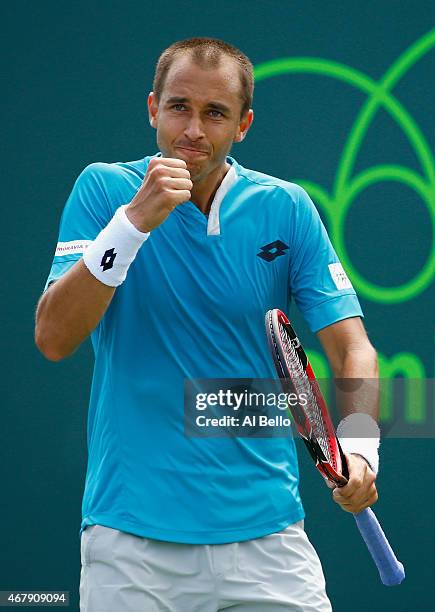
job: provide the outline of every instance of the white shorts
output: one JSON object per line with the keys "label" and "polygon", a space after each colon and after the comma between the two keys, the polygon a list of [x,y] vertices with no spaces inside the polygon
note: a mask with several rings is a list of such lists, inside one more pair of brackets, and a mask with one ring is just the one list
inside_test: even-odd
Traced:
{"label": "white shorts", "polygon": [[82,533],[81,550],[80,612],[217,612],[224,609],[233,612],[273,612],[290,611],[331,612],[332,608],[325,590],[325,581],[319,559],[306,534],[301,521],[280,532],[257,539],[229,544],[199,545],[172,543],[145,538],[98,525],[90,526]]}

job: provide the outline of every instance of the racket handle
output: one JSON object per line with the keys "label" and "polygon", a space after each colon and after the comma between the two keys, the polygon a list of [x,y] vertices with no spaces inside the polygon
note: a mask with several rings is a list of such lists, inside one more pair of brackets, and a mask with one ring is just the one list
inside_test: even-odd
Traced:
{"label": "racket handle", "polygon": [[389,586],[397,585],[401,583],[405,577],[405,572],[402,563],[398,561],[377,519],[370,507],[354,515],[358,528],[377,567],[383,584]]}

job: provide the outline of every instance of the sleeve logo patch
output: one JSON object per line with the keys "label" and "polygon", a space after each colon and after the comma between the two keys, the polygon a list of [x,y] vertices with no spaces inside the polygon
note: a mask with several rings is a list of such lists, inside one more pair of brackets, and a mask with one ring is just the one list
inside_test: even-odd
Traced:
{"label": "sleeve logo patch", "polygon": [[75,240],[77,241],[59,242],[57,245],[55,253],[55,256],[62,256],[76,254],[82,254],[85,250],[92,242],[91,240]]}
{"label": "sleeve logo patch", "polygon": [[336,287],[338,290],[347,289],[353,289],[352,285],[341,264],[342,263],[333,263],[328,265],[329,270]]}

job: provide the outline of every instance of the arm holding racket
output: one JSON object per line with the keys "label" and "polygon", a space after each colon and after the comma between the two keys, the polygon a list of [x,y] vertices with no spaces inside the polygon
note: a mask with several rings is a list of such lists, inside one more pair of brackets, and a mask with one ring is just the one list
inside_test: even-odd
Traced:
{"label": "arm holding racket", "polygon": [[[378,390],[372,383],[370,393],[360,387],[353,393],[343,394],[341,404],[343,420],[337,431],[338,438],[346,451],[344,464],[347,468],[348,483],[343,486],[334,488],[333,499],[344,510],[353,514],[359,530],[379,571],[382,582],[386,585],[400,584],[405,576],[403,566],[397,559],[371,507],[378,499],[375,482],[379,462],[377,449],[379,445],[379,430],[375,424],[378,418]],[[334,372],[335,377],[341,379],[369,379],[373,381],[378,380],[378,369],[376,353],[369,341],[361,320],[357,318],[349,318],[323,329],[318,334]],[[368,426],[360,425],[365,419]],[[352,429],[352,419],[355,425]]]}
{"label": "arm holding racket", "polygon": [[[403,566],[396,558],[374,514],[368,506],[376,500],[375,474],[361,454],[361,447],[355,446],[356,453],[344,454],[336,435],[329,412],[306,354],[287,317],[282,311],[276,309],[266,312],[266,332],[270,351],[284,391],[299,394],[303,391],[306,401],[295,408],[290,402],[288,406],[293,416],[296,428],[306,445],[319,471],[328,483],[334,486],[334,498],[346,510],[353,513],[362,536],[377,566],[383,583],[387,585],[399,584],[404,578]],[[367,350],[361,350],[361,343],[355,340],[354,330],[361,339],[362,324],[359,319],[349,319],[325,328],[319,334],[324,345],[336,376],[348,376],[351,387],[360,387],[354,383],[368,374],[365,361],[368,357],[377,376],[376,354],[367,340],[363,342]],[[370,394],[349,393],[342,413],[355,420],[358,412],[364,414],[364,419],[372,420],[371,414],[377,415],[377,402],[370,401]]]}
{"label": "arm holding racket", "polygon": [[344,467],[348,466],[348,484],[333,493],[334,499],[344,510],[355,514],[374,504],[378,499],[375,482],[378,466],[379,429],[377,423],[379,413],[378,368],[376,352],[370,343],[360,317],[354,317],[340,321],[321,330],[317,334],[327,355],[335,380],[339,381],[336,387],[337,400],[343,419],[336,430],[343,452],[351,456],[352,461],[344,461]]}

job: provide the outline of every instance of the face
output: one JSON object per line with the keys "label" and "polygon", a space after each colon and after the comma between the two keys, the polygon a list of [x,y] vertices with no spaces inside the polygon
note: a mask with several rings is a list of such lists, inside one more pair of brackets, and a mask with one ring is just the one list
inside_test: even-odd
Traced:
{"label": "face", "polygon": [[244,137],[253,119],[252,109],[241,119],[240,79],[238,65],[230,58],[223,57],[217,67],[208,70],[199,66],[190,59],[189,55],[185,54],[175,59],[168,72],[159,102],[151,92],[148,102],[150,122],[157,131],[157,143],[164,157],[178,158],[185,161],[193,182],[200,182],[217,173],[222,169],[233,142],[240,142]]}

